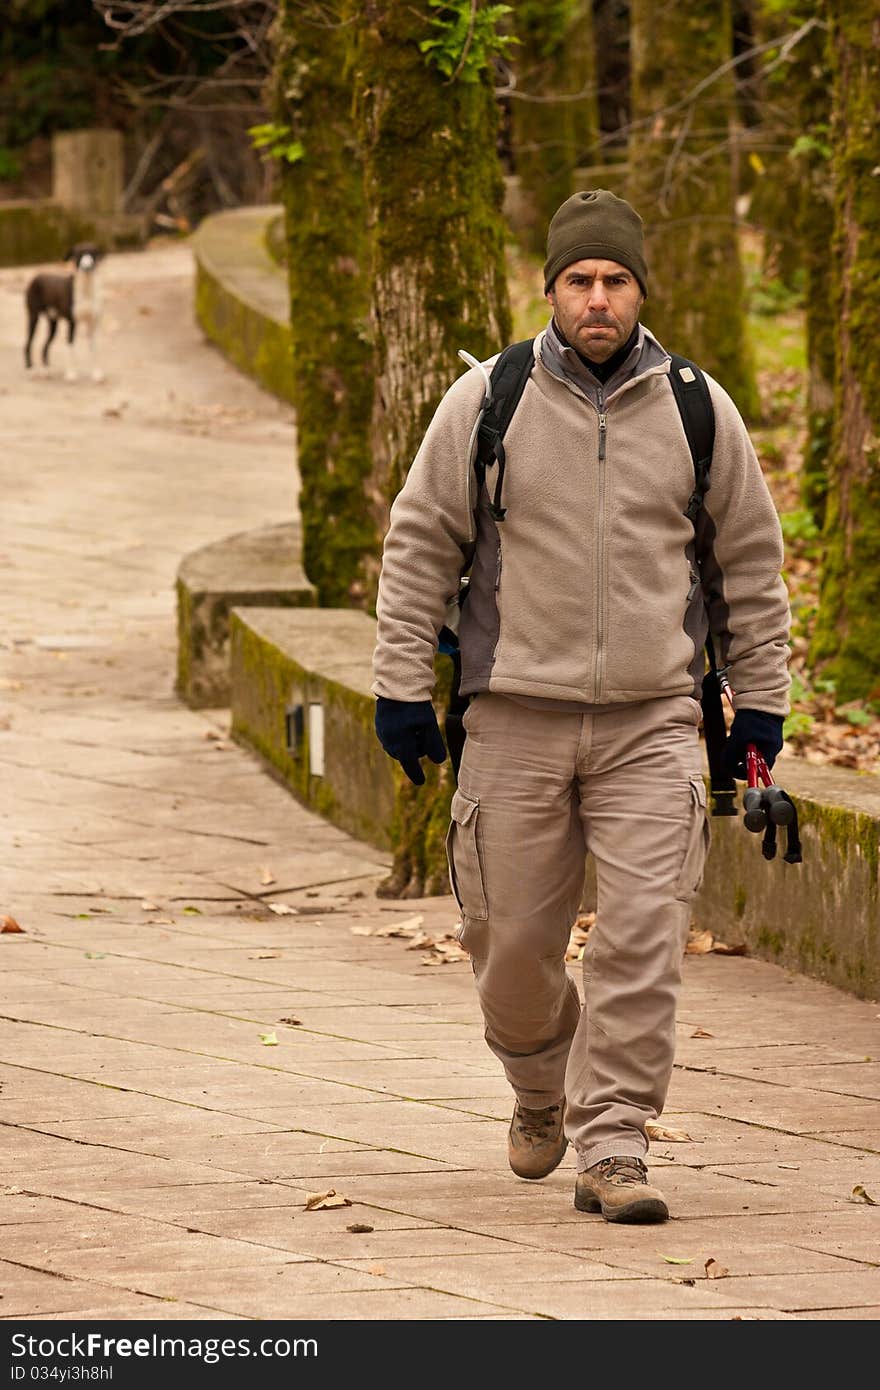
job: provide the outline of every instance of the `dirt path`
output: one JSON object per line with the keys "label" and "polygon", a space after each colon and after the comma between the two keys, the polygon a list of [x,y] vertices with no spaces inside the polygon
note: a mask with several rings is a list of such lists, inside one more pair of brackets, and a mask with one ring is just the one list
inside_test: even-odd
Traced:
{"label": "dirt path", "polygon": [[[876,1007],[748,959],[688,958],[678,1060],[666,1123],[690,1137],[657,1144],[653,1163],[678,1218],[664,1229],[615,1228],[573,1211],[570,1161],[542,1184],[518,1183],[504,1163],[510,1093],[483,1041],[468,963],[438,964],[401,938],[366,934],[408,918],[429,933],[454,926],[451,900],[382,905],[372,895],[382,857],[301,808],[240,749],[226,742],[222,712],[193,714],[174,700],[174,574],[184,553],[230,532],[291,516],[295,487],[291,414],[228,367],[192,324],[190,253],[179,246],[108,261],[103,385],[26,378],[21,363],[23,271],[0,272],[0,577],[4,595],[0,655],[0,904],[25,930],[0,936],[0,1127],[6,1188],[0,1189],[0,1318],[590,1318],[875,1317],[880,1309],[877,1208],[851,1196],[856,1185],[880,1201],[880,1070]],[[306,1194],[334,1187],[353,1206],[307,1212]],[[724,1279],[705,1278],[708,1258],[730,1270]]]}

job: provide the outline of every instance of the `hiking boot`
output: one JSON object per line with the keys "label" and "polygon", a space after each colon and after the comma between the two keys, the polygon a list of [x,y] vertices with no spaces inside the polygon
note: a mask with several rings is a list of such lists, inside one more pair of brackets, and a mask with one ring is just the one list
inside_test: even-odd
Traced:
{"label": "hiking boot", "polygon": [[668,1208],[662,1194],[658,1189],[648,1184],[646,1166],[639,1158],[631,1156],[615,1156],[604,1160],[577,1175],[574,1204],[578,1210],[586,1212],[600,1212],[607,1221],[630,1222],[658,1222],[668,1219]]}
{"label": "hiking boot", "polygon": [[545,1177],[557,1167],[563,1158],[568,1142],[563,1132],[564,1102],[560,1101],[543,1109],[527,1109],[517,1102],[509,1130],[508,1151],[510,1167],[518,1176],[529,1179],[539,1179]]}

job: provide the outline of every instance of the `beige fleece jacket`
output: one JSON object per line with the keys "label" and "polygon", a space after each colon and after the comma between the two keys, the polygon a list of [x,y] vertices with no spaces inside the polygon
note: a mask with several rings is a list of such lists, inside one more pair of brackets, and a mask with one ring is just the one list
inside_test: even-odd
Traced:
{"label": "beige fleece jacket", "polygon": [[[474,429],[485,393],[483,375],[474,367],[456,381],[442,400],[392,509],[377,602],[378,627],[373,692],[402,702],[429,699],[434,685],[433,660],[449,600],[458,592],[460,575],[472,560],[470,593],[461,614],[462,689],[594,704],[629,702],[680,694],[700,698],[706,632],[711,629],[718,663],[727,666],[737,705],[784,715],[788,712],[789,603],[780,572],[784,553],[779,521],[744,423],[724,388],[707,376],[717,424],[709,488],[696,532],[684,513],[695,484],[692,460],[669,380],[669,356],[643,329],[635,367],[627,378],[596,398],[563,370],[538,335],[532,373],[505,437],[504,521],[492,520],[484,487],[478,500],[472,462]],[[486,481],[494,490],[494,468]]]}

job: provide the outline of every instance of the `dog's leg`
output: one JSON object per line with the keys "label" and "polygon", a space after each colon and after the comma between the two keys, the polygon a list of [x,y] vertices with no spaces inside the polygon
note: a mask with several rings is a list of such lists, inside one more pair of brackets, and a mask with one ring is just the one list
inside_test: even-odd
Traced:
{"label": "dog's leg", "polygon": [[98,323],[97,314],[93,313],[90,317],[88,325],[88,339],[91,369],[91,377],[94,382],[99,383],[105,381],[105,375],[97,360],[96,344]]}
{"label": "dog's leg", "polygon": [[30,370],[32,366],[31,348],[39,317],[39,311],[36,314],[30,311],[28,321],[28,333],[24,351],[26,368]]}
{"label": "dog's leg", "polygon": [[57,315],[49,313],[49,331],[42,350],[42,359],[44,368],[49,369],[49,350],[53,340],[57,331],[58,322]]}
{"label": "dog's leg", "polygon": [[72,315],[68,320],[68,365],[65,375],[65,379],[70,382],[76,381],[78,374],[76,368],[76,351],[74,346],[75,338],[75,319]]}

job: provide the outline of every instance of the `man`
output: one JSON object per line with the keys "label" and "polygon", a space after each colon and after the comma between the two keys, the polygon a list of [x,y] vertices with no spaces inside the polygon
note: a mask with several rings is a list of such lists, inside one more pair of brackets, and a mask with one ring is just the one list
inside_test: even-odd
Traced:
{"label": "man", "polygon": [[[534,344],[534,366],[504,440],[503,508],[491,508],[487,482],[477,499],[471,455],[486,383],[478,367],[459,377],[441,402],[391,514],[379,593],[375,683],[378,738],[416,784],[424,780],[419,758],[446,756],[431,702],[433,660],[448,601],[470,563],[469,595],[460,622],[463,694],[475,695],[463,719],[467,733],[448,841],[451,882],[463,918],[460,939],[471,955],[489,1045],[501,1062],[517,1098],[509,1134],[509,1165],[521,1177],[539,1179],[555,1169],[571,1141],[577,1156],[576,1208],[621,1221],[658,1221],[669,1215],[663,1194],[648,1182],[646,1124],[662,1111],[673,1064],[675,1007],[692,900],[700,884],[709,835],[698,731],[707,626],[737,697],[726,753],[730,771],[744,778],[745,744],[753,741],[772,766],[788,706],[788,611],[778,519],[743,422],[724,389],[708,378],[716,429],[710,485],[695,527],[684,513],[694,488],[694,466],[670,383],[670,355],[638,321],[649,288],[640,217],[627,203],[602,189],[567,199],[550,223],[544,285],[553,319]],[[595,857],[599,907],[584,955],[584,1007],[566,973],[564,955],[583,890],[585,847]]]}

